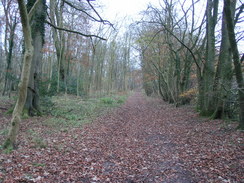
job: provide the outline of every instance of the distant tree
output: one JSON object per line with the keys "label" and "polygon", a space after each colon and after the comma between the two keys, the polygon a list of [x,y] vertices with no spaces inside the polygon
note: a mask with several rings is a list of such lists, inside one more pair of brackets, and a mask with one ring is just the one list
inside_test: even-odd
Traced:
{"label": "distant tree", "polygon": [[4,86],[3,90],[2,95],[10,95],[11,87],[12,89],[13,79],[13,71],[12,66],[13,50],[15,42],[14,38],[16,33],[16,29],[18,22],[18,21],[15,4],[13,1],[1,0],[3,7],[5,19],[5,37],[4,44],[6,56],[6,64],[4,82]]}

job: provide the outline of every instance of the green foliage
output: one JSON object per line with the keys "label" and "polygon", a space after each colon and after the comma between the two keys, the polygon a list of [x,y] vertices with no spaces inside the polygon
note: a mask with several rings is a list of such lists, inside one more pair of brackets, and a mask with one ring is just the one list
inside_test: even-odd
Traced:
{"label": "green foliage", "polygon": [[14,149],[13,146],[6,146],[3,151],[3,153],[7,154],[11,154]]}
{"label": "green foliage", "polygon": [[103,97],[105,98],[101,98],[100,101],[105,104],[111,104],[115,103],[115,100],[113,98],[107,97]]}
{"label": "green foliage", "polygon": [[39,137],[35,137],[32,139],[32,143],[35,145],[32,147],[39,148],[46,148],[48,144],[47,143],[43,138]]}
{"label": "green foliage", "polygon": [[[56,76],[55,73],[53,79],[51,80],[41,80],[39,83],[39,90],[40,96],[53,96],[57,94],[57,78],[55,76]],[[47,89],[50,83],[51,86],[49,90]]]}
{"label": "green foliage", "polygon": [[[126,99],[126,96],[115,96],[99,98],[95,98],[87,99],[85,100],[80,97],[72,96],[69,95],[65,96],[55,96],[51,98],[51,100],[53,104],[52,108],[49,113],[52,117],[47,119],[44,123],[46,125],[54,127],[60,129],[67,129],[71,127],[80,127],[85,123],[91,122],[94,118],[103,113],[114,107],[118,106],[123,103]],[[46,112],[49,109],[45,109]]]}
{"label": "green foliage", "polygon": [[28,119],[29,118],[28,109],[24,109],[22,113],[22,119]]}
{"label": "green foliage", "polygon": [[92,116],[96,114],[95,113],[96,109],[99,108],[97,101],[90,100],[84,101],[80,98],[79,98],[72,96],[54,96],[56,97],[52,97],[52,99],[55,104],[54,108],[50,111],[52,118],[47,119],[45,122],[46,125],[62,128],[73,127],[78,127],[82,125],[86,120],[84,119],[88,118],[92,118]]}
{"label": "green foliage", "polygon": [[13,106],[7,110],[6,113],[7,114],[12,114],[14,109],[14,106]]}
{"label": "green foliage", "polygon": [[48,144],[47,143],[43,138],[39,136],[39,134],[35,131],[31,129],[29,129],[28,132],[29,138],[30,138],[33,145],[32,147],[37,148],[46,148]]}
{"label": "green foliage", "polygon": [[50,112],[54,106],[55,105],[52,100],[52,98],[48,96],[43,96],[45,97],[41,97],[40,100],[41,109],[44,114],[46,114],[50,113]]}
{"label": "green foliage", "polygon": [[127,97],[125,96],[120,96],[112,95],[114,96],[100,98],[100,101],[104,104],[110,105],[123,104]]}
{"label": "green foliage", "polygon": [[1,130],[0,131],[0,135],[6,136],[8,133],[8,129],[6,128]]}
{"label": "green foliage", "polygon": [[31,164],[35,167],[45,167],[47,165],[43,163],[37,163],[35,162]]}
{"label": "green foliage", "polygon": [[[46,80],[40,81],[39,86],[40,95],[43,96],[54,96],[58,94],[57,92],[57,88],[58,82],[57,84],[58,79],[58,75],[57,71],[53,73],[52,80]],[[70,94],[76,95],[77,85],[77,78],[75,77],[70,77],[67,82],[68,87],[67,89],[67,93]],[[60,93],[64,93],[65,91],[65,82],[61,80],[59,82],[59,91]],[[84,94],[81,90],[80,93],[81,95],[85,95]],[[51,86],[49,90],[47,90],[47,89],[50,84]]]}
{"label": "green foliage", "polygon": [[14,148],[10,140],[11,139],[7,139],[4,143],[2,147],[1,148],[3,149],[3,153],[10,154],[13,150]]}
{"label": "green foliage", "polygon": [[127,98],[127,96],[118,96],[117,101],[118,104],[123,104]]}

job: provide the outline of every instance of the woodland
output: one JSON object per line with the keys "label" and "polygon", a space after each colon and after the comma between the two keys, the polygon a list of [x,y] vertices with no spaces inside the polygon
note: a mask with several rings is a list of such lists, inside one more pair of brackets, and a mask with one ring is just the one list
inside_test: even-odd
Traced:
{"label": "woodland", "polygon": [[243,48],[244,36],[244,3],[240,0],[160,0],[157,6],[149,3],[140,14],[141,18],[126,25],[119,21],[112,22],[103,18],[103,6],[96,0],[0,0],[0,166],[0,182],[129,182],[163,182],[167,183],[218,182],[240,183],[244,181],[244,155],[243,151],[244,127],[244,52]]}

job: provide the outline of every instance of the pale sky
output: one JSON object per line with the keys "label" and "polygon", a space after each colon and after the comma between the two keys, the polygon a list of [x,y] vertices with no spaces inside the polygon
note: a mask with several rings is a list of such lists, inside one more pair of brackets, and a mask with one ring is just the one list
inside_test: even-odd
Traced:
{"label": "pale sky", "polygon": [[104,9],[102,13],[103,17],[104,17],[112,22],[112,21],[120,19],[122,19],[127,16],[128,17],[134,18],[132,19],[136,19],[140,16],[138,16],[139,12],[146,9],[147,8],[147,4],[151,3],[152,4],[158,4],[159,0],[97,0],[96,2],[99,4],[104,6]]}

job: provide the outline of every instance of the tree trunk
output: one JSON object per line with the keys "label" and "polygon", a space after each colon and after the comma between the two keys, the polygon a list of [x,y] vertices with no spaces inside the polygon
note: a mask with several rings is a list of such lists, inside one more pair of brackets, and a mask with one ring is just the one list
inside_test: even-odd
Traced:
{"label": "tree trunk", "polygon": [[[225,11],[223,11],[222,22],[222,37],[221,41],[220,52],[216,72],[213,89],[214,95],[212,100],[213,102],[213,106],[216,106],[215,111],[212,117],[213,119],[220,118],[226,118],[231,116],[230,111],[230,107],[229,103],[231,91],[232,75],[233,77],[231,58],[230,46],[227,28],[226,25]],[[235,7],[236,3],[234,1],[232,4],[231,2],[231,8],[232,14],[231,16],[233,20],[234,18]]]}
{"label": "tree trunk", "polygon": [[[46,2],[45,0],[41,0],[41,3],[39,3],[37,9],[36,9],[32,19],[31,20],[32,39],[32,43],[34,48],[34,51],[32,60],[32,64],[30,72],[30,77],[28,86],[27,97],[24,109],[27,114],[32,116],[37,113],[38,114],[40,113],[39,98],[39,88],[40,68],[40,64],[42,60],[42,49],[44,42],[45,27],[44,23],[46,16],[46,10],[45,6]],[[30,10],[34,4],[35,4],[36,0],[28,0],[27,7],[28,10]]]}
{"label": "tree trunk", "polygon": [[228,33],[231,49],[233,56],[234,65],[235,71],[236,79],[238,86],[239,107],[239,116],[240,120],[239,123],[239,127],[240,129],[244,129],[244,83],[243,76],[241,68],[241,63],[239,57],[239,53],[236,40],[234,29],[234,21],[232,17],[231,6],[232,1],[228,0],[224,0],[224,9],[226,16],[225,15],[227,27]]}
{"label": "tree trunk", "polygon": [[25,51],[22,70],[21,79],[20,78],[19,89],[18,98],[12,115],[11,124],[7,139],[6,140],[3,146],[4,148],[8,148],[15,147],[16,143],[16,139],[18,134],[19,127],[21,120],[21,114],[23,110],[26,99],[27,94],[27,90],[30,72],[33,53],[32,39],[31,36],[31,28],[29,22],[29,18],[27,12],[27,11],[24,0],[18,0],[18,3],[21,20],[24,38],[25,46]]}
{"label": "tree trunk", "polygon": [[[57,88],[57,92],[59,92],[60,86],[60,79],[63,83],[65,80],[65,76],[64,57],[65,43],[65,39],[63,31],[59,31],[52,27],[52,33],[55,47],[56,51],[57,58],[58,62],[58,75]],[[54,0],[50,1],[50,19],[53,24],[58,26],[59,27],[63,27],[63,4],[58,4],[57,0]]]}
{"label": "tree trunk", "polygon": [[213,91],[214,68],[215,52],[215,27],[217,22],[218,10],[218,0],[208,0],[207,2],[206,17],[206,34],[207,40],[206,57],[206,61],[204,65],[202,85],[202,94],[204,98],[203,102],[202,102],[200,107],[201,113],[201,115],[208,116],[213,114],[214,110],[212,105],[211,104],[211,100],[213,95],[212,91]]}
{"label": "tree trunk", "polygon": [[4,87],[2,95],[5,95],[5,93],[10,93],[11,87],[11,82],[12,78],[11,80],[12,70],[11,66],[12,60],[12,55],[14,44],[14,39],[15,31],[17,23],[16,15],[15,14],[13,25],[10,25],[10,31],[9,46],[9,50],[7,54],[7,65],[6,69],[5,78]]}
{"label": "tree trunk", "polygon": [[[2,95],[5,95],[7,92],[7,95],[10,94],[11,90],[11,86],[12,80],[11,76],[12,74],[12,70],[11,66],[12,62],[13,49],[14,45],[14,37],[15,31],[17,24],[17,20],[16,15],[15,13],[14,22],[11,24],[6,25],[6,27],[9,26],[10,30],[9,44],[9,46],[7,54],[7,65],[5,73],[5,78],[3,91]],[[7,38],[7,37],[8,36],[4,37]]]}

